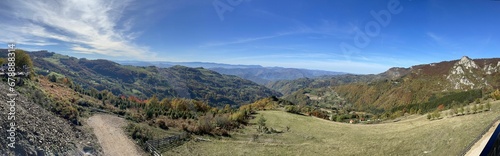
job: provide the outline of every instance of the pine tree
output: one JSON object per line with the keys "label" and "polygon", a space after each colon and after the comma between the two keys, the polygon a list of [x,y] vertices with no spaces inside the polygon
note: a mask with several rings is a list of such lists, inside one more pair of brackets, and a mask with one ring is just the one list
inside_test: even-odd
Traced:
{"label": "pine tree", "polygon": [[49,81],[53,82],[57,82],[57,76],[56,78],[55,74],[53,74],[49,76]]}

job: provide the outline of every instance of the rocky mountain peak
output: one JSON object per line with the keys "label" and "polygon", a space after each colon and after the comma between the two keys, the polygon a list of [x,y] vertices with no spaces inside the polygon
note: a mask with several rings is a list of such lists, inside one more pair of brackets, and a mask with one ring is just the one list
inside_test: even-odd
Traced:
{"label": "rocky mountain peak", "polygon": [[467,69],[473,68],[477,69],[478,67],[476,63],[470,58],[467,56],[463,56],[460,60],[460,61],[455,64],[456,66],[460,65]]}

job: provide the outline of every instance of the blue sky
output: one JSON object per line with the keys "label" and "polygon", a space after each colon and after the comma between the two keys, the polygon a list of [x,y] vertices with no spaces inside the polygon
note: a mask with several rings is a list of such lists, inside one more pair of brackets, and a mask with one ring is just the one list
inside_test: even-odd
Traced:
{"label": "blue sky", "polygon": [[[475,1],[455,0],[440,1],[406,0],[378,0],[374,1],[356,0],[272,0],[191,0],[187,1],[167,0],[136,1],[130,0],[103,0],[37,1],[21,0],[0,3],[0,42],[6,45],[7,42],[16,42],[19,48],[30,50],[47,50],[71,56],[95,59],[190,62],[194,61],[317,69],[365,74],[382,72],[391,67],[409,67],[413,65],[459,59],[465,55],[475,58],[487,58],[498,57],[500,38],[500,1],[482,0]],[[379,15],[375,17],[372,12]]]}

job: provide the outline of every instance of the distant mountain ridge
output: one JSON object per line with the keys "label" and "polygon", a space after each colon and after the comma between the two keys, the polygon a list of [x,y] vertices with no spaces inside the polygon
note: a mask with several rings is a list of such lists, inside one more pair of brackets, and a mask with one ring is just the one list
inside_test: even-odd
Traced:
{"label": "distant mountain ridge", "polygon": [[272,67],[265,67],[258,65],[235,65],[218,63],[196,62],[172,62],[158,61],[154,62],[134,61],[116,61],[122,65],[145,66],[170,67],[178,65],[195,68],[200,67],[206,68],[217,72],[222,74],[233,75],[255,82],[259,84],[264,85],[268,83],[273,81],[284,80],[292,80],[302,78],[316,78],[322,76],[342,75],[347,73],[329,71],[319,70],[302,69],[296,68]]}
{"label": "distant mountain ridge", "polygon": [[318,70],[300,69],[294,68],[272,67],[262,67],[260,68],[211,68],[209,69],[223,74],[234,75],[246,79],[250,80],[263,85],[273,81],[284,80],[293,80],[301,78],[315,78],[323,76],[341,75],[346,73],[328,71]]}
{"label": "distant mountain ridge", "polygon": [[178,62],[158,61],[153,61],[149,62],[143,61],[114,61],[116,62],[123,65],[142,66],[155,66],[165,68],[172,67],[177,65],[189,67],[194,68],[200,67],[207,68],[231,68],[229,69],[236,68],[262,68],[262,66],[258,65],[236,65],[219,63],[201,62]]}

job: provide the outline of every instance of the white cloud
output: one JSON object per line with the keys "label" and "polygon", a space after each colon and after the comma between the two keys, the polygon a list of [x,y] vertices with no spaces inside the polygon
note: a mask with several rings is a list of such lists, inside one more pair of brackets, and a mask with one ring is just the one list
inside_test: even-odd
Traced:
{"label": "white cloud", "polygon": [[53,45],[60,43],[77,53],[94,54],[98,54],[110,56],[120,56],[138,59],[147,59],[155,57],[153,53],[149,52],[148,47],[137,45],[132,42],[137,37],[137,33],[130,32],[133,23],[131,19],[122,19],[124,10],[131,1],[129,0],[111,0],[107,1],[97,0],[78,0],[56,1],[47,0],[39,1],[22,0],[20,1],[9,1],[2,5],[7,5],[8,11],[2,11],[3,17],[8,18],[10,22],[4,22],[0,23],[0,27],[5,30],[0,35],[0,41],[5,42],[15,41],[20,44],[39,46]]}

